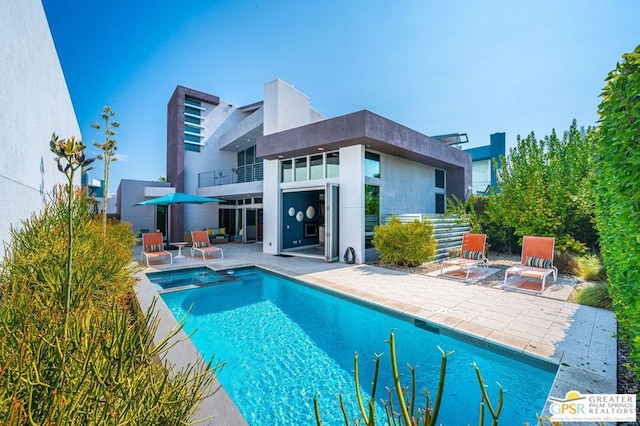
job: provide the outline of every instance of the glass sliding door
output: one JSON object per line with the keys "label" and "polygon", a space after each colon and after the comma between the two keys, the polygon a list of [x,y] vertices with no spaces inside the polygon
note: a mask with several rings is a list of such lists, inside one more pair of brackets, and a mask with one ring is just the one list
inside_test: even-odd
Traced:
{"label": "glass sliding door", "polygon": [[333,262],[339,260],[339,206],[338,202],[339,196],[339,189],[337,184],[333,183],[327,183],[325,190],[325,260],[328,262]]}
{"label": "glass sliding door", "polygon": [[243,241],[244,243],[257,241],[258,211],[257,209],[247,208],[242,208],[243,216],[243,231]]}

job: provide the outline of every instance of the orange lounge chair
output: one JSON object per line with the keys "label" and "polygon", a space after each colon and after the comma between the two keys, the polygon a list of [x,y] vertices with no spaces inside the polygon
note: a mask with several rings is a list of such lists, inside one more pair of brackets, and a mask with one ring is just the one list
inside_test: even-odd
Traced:
{"label": "orange lounge chair", "polygon": [[169,264],[172,264],[173,260],[172,254],[164,249],[163,237],[162,233],[157,232],[153,233],[142,233],[142,241],[143,249],[141,255],[141,261],[146,258],[147,265],[149,268],[151,259],[163,258],[169,257]]}
{"label": "orange lounge chair", "polygon": [[507,282],[509,275],[517,275],[525,277],[530,277],[542,279],[542,285],[539,294],[545,290],[546,278],[548,275],[552,274],[554,282],[557,282],[558,269],[553,265],[555,237],[547,237],[524,236],[521,259],[521,264],[508,268],[505,272],[505,279],[502,288],[512,287]]}
{"label": "orange lounge chair", "polygon": [[445,258],[441,264],[441,274],[442,276],[444,266],[456,266],[463,269],[466,269],[466,275],[465,279],[469,277],[470,269],[479,266],[486,268],[488,268],[488,260],[484,255],[486,236],[486,234],[463,233],[463,239],[460,251],[460,257],[456,258]]}
{"label": "orange lounge chair", "polygon": [[202,254],[203,260],[206,260],[206,255],[208,254],[212,255],[216,253],[220,253],[218,260],[222,260],[224,257],[223,250],[220,248],[211,245],[210,242],[208,233],[205,229],[205,231],[191,231],[191,233],[193,244],[191,248],[191,256],[194,256],[196,252],[200,252]]}

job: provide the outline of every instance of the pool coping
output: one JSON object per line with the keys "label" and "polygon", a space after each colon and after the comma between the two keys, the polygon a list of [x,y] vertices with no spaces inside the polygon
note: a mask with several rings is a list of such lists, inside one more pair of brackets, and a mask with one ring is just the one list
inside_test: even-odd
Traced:
{"label": "pool coping", "polygon": [[[584,351],[584,338],[588,337],[588,347],[594,338],[596,346],[604,343],[600,340],[610,338],[615,340],[609,331],[613,328],[615,332],[615,321],[612,312],[590,307],[581,307],[575,311],[581,316],[576,321],[588,322],[590,316],[594,316],[596,325],[586,332],[579,330],[577,338],[568,334],[553,357],[521,348],[523,342],[506,340],[501,342],[491,339],[485,326],[459,321],[453,322],[444,314],[422,314],[413,307],[388,297],[388,300],[372,300],[360,291],[355,295],[346,288],[321,277],[319,273],[303,274],[295,276],[277,269],[253,263],[237,263],[233,266],[208,264],[203,266],[217,272],[233,269],[252,267],[282,276],[302,284],[346,298],[357,303],[363,303],[405,320],[410,319],[423,321],[438,328],[442,332],[466,339],[479,346],[518,357],[542,366],[557,366],[556,375],[548,396],[563,397],[570,390],[576,390],[588,393],[617,393],[615,359],[614,360],[613,376],[611,370],[596,371],[598,367],[590,366],[589,351]],[[225,391],[220,388],[223,393],[220,398],[204,401],[201,405],[201,411],[217,416],[231,416],[223,424],[247,424]],[[157,310],[166,312],[175,325],[176,321],[145,274],[141,273],[158,300],[156,304]],[[200,356],[192,343],[188,339],[178,344],[184,343],[191,347],[179,351],[193,353],[192,359]],[[548,400],[541,414],[543,417],[550,416],[549,407],[550,401]],[[174,266],[162,270],[185,269],[185,266]],[[206,408],[210,405],[221,405],[217,408]],[[588,333],[597,333],[595,337]],[[216,416],[216,422],[222,418]],[[571,423],[578,426],[582,423]]]}

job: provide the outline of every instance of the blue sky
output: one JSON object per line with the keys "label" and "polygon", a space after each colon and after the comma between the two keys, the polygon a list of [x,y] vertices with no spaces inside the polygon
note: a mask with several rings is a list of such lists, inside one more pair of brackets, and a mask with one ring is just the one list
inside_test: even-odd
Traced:
{"label": "blue sky", "polygon": [[[85,143],[102,140],[103,135],[89,126],[100,117],[102,106],[111,105],[121,126],[116,136],[120,160],[111,166],[110,192],[115,192],[121,178],[153,180],[166,175],[166,105],[177,84],[214,94],[233,104],[248,104],[261,100],[264,83],[280,77],[310,97],[312,105],[327,118],[366,109],[429,135],[465,132],[474,146],[487,144],[491,133],[506,132],[508,146],[515,144],[516,136],[533,132],[540,137],[567,129],[574,118],[583,126],[596,125],[599,96],[607,75],[626,52],[632,51],[640,42],[640,1],[539,0],[535,1],[501,0],[417,0],[387,1],[325,0],[321,1],[117,0],[106,2],[75,0],[42,0],[46,12]],[[94,179],[103,177],[100,167],[91,172]]]}

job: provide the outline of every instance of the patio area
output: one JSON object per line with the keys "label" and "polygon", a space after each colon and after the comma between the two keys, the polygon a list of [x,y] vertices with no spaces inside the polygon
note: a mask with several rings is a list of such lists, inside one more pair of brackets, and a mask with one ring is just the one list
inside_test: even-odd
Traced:
{"label": "patio area", "polygon": [[[361,299],[385,309],[391,309],[410,317],[427,321],[439,328],[441,333],[452,333],[498,351],[512,351],[513,356],[530,356],[560,366],[549,396],[563,398],[570,389],[584,393],[616,393],[617,342],[614,336],[616,325],[612,311],[579,305],[552,297],[538,296],[503,290],[434,276],[414,274],[368,265],[348,265],[341,263],[327,263],[318,259],[276,256],[262,253],[262,244],[253,244],[228,244],[221,246],[225,251],[223,260],[206,260],[189,256],[188,249],[183,249],[184,258],[174,260],[174,265],[145,268],[146,272],[191,266],[205,265],[217,270],[253,265],[302,280],[344,295]],[[134,259],[140,261],[140,246],[135,246]],[[548,291],[552,293],[560,286],[550,283]],[[548,415],[548,403],[544,415]]]}

